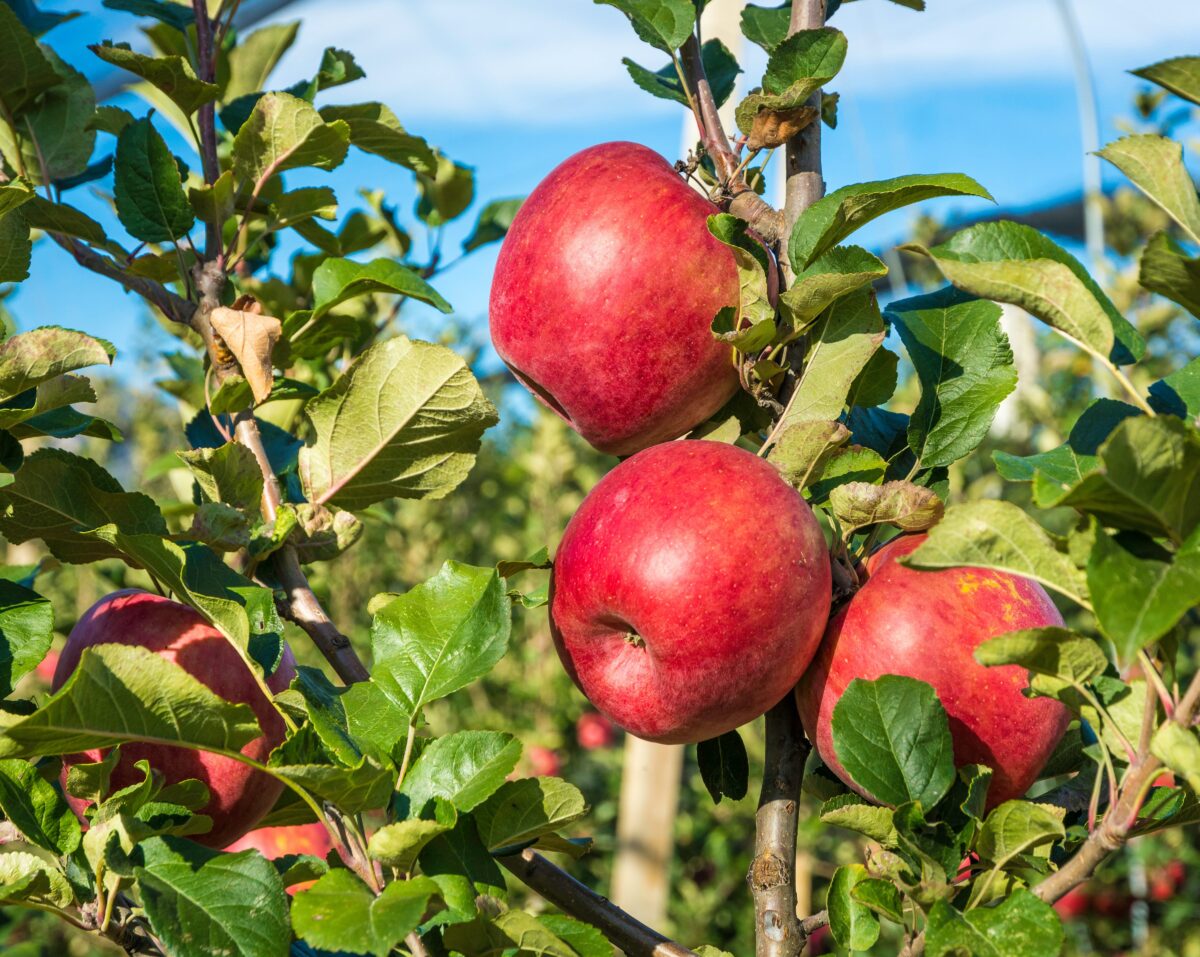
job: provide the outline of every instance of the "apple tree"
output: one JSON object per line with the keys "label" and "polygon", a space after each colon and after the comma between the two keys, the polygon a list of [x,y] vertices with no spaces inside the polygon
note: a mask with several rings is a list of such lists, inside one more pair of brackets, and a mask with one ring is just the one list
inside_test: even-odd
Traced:
{"label": "apple tree", "polygon": [[[82,371],[118,360],[102,329],[6,328],[0,346],[0,532],[11,545],[38,540],[59,564],[121,563],[141,591],[105,597],[72,628],[48,696],[22,694],[17,683],[47,656],[56,622],[39,583],[49,565],[6,566],[0,580],[4,697],[0,713],[0,903],[47,912],[134,955],[373,955],[717,956],[703,940],[677,942],[637,921],[568,873],[591,843],[570,830],[589,813],[579,789],[561,778],[515,776],[523,744],[503,729],[431,734],[426,709],[484,677],[507,654],[514,608],[549,618],[567,670],[598,708],[643,737],[692,743],[713,799],[747,794],[750,765],[737,727],[765,714],[766,749],[749,879],[759,957],[796,957],[821,927],[845,950],[990,957],[1059,954],[1065,935],[1053,906],[1131,838],[1200,821],[1200,678],[1187,626],[1200,599],[1200,360],[1180,361],[1160,380],[1144,372],[1145,339],[1073,255],[1035,229],[1007,221],[979,223],[941,242],[908,246],[946,281],[937,292],[880,306],[876,290],[888,267],[850,238],[867,221],[924,199],[991,195],[972,178],[948,170],[823,190],[820,128],[834,125],[847,37],[829,24],[839,0],[747,6],[742,30],[769,58],[727,132],[718,112],[741,69],[724,45],[700,35],[700,0],[596,0],[626,17],[653,61],[626,65],[636,85],[691,112],[698,146],[674,167],[630,144],[604,144],[566,161],[528,199],[489,202],[456,257],[504,239],[491,313],[493,340],[519,380],[601,450],[624,455],[571,521],[559,553],[483,567],[452,561],[410,591],[371,598],[370,668],[316,595],[309,576],[354,548],[382,502],[453,497],[499,415],[466,361],[449,347],[395,333],[398,310],[411,299],[444,313],[442,229],[472,205],[473,172],[350,90],[363,73],[350,53],[329,47],[309,77],[284,89],[270,79],[295,26],[238,32],[236,0],[105,0],[105,6],[144,18],[153,53],[101,41],[90,52],[137,78],[145,113],[97,103],[89,82],[40,38],[65,18],[24,1],[0,4],[0,283],[25,280],[35,239],[141,298],[179,340],[168,385],[186,423],[173,442],[187,494],[157,501],[83,453],[81,439],[120,442],[117,426],[84,410],[97,393]],[[997,303],[1016,304],[1083,353],[1096,373],[1093,398],[1061,446],[1025,456],[996,452],[993,467],[1027,502],[952,499],[948,471],[976,452],[1017,378]],[[1144,133],[1113,142],[1102,152],[1171,222],[1138,252],[1140,287],[1200,316],[1200,200],[1177,141]],[[864,859],[837,868],[819,913],[797,914],[795,858],[800,801],[815,802],[822,823],[864,836]],[[288,186],[293,171],[334,170],[356,149],[411,174],[419,198],[411,225],[378,190],[345,208],[328,186]],[[315,824],[330,851],[277,857],[223,847],[256,827]],[[1185,105],[1200,105],[1200,57],[1179,57],[1137,72]],[[112,228],[72,204],[72,189],[111,181]],[[764,170],[777,151],[787,171],[784,209],[763,199]],[[914,371],[920,398],[901,411],[898,343]],[[329,668],[296,665],[285,632],[318,650]],[[603,604],[636,593],[637,621]],[[521,882],[551,907],[518,907]],[[696,575],[695,553],[712,557],[721,574]]]}

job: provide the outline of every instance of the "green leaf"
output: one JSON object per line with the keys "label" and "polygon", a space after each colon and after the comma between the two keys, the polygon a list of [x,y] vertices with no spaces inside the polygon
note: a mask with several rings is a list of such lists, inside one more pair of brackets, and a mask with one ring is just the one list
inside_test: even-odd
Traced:
{"label": "green leaf", "polygon": [[114,192],[118,218],[131,235],[146,242],[176,242],[188,234],[195,218],[183,188],[179,169],[165,142],[147,118],[130,123],[118,137],[115,166]]}
{"label": "green leaf", "polygon": [[965,566],[993,569],[1033,579],[1086,607],[1089,603],[1086,580],[1067,555],[1057,550],[1052,539],[1034,520],[1013,503],[999,501],[981,500],[950,507],[941,522],[930,531],[928,539],[911,554],[901,559],[901,564],[916,568],[935,569]]}
{"label": "green leaf", "polygon": [[762,48],[769,54],[788,36],[791,8],[791,0],[786,1],[777,7],[763,7],[753,4],[747,4],[741,12],[741,28],[745,37]]}
{"label": "green leaf", "polygon": [[786,480],[798,490],[804,489],[814,475],[818,475],[831,454],[849,439],[849,430],[839,422],[828,420],[813,420],[794,424],[782,430],[769,451],[767,459],[780,470]]}
{"label": "green leaf", "polygon": [[696,22],[696,10],[691,0],[593,0],[598,4],[614,6],[628,17],[637,35],[644,41],[670,54],[679,49],[691,34]]}
{"label": "green leaf", "polygon": [[735,112],[735,121],[741,132],[749,136],[751,145],[780,145],[773,141],[768,142],[762,135],[763,125],[786,118],[794,118],[796,113],[806,107],[806,102],[813,93],[836,76],[844,61],[847,49],[846,37],[839,31],[827,27],[813,30],[804,30],[786,38],[771,51],[760,90],[753,91],[739,103]]}
{"label": "green leaf", "polygon": [[1200,105],[1200,56],[1184,56],[1159,62],[1131,72],[1135,75],[1144,78],[1177,95],[1195,104]]}
{"label": "green leaf", "polygon": [[20,282],[28,277],[32,250],[32,245],[28,225],[19,209],[0,218],[0,282]]}
{"label": "green leaf", "polygon": [[702,741],[697,744],[697,760],[702,779],[714,803],[719,805],[724,795],[736,801],[745,797],[748,789],[749,768],[747,751],[739,733],[736,729],[714,738]]}
{"label": "green leaf", "polygon": [[851,388],[857,377],[884,339],[884,325],[873,293],[867,288],[837,300],[811,328],[806,360],[782,420],[786,428],[803,421],[840,419]]}
{"label": "green leaf", "polygon": [[854,678],[834,708],[832,723],[833,748],[838,760],[853,780],[877,801],[894,806],[914,800],[931,809],[950,788],[956,773],[947,716],[932,687],[909,677],[886,675],[872,682]]}
{"label": "green leaf", "polygon": [[874,450],[855,445],[847,448],[837,449],[824,461],[819,463],[810,478],[807,487],[811,504],[819,504],[826,501],[834,488],[847,482],[869,482],[876,485],[883,482],[888,468],[887,462]]}
{"label": "green leaf", "polygon": [[5,0],[13,10],[27,29],[35,36],[41,36],[62,23],[72,20],[80,15],[77,11],[59,13],[55,12],[47,12],[39,10],[33,0]]}
{"label": "green leaf", "polygon": [[39,196],[32,196],[30,201],[22,206],[21,214],[29,227],[82,239],[96,245],[103,245],[109,241],[101,225],[78,209],[63,203],[56,203]]}
{"label": "green leaf", "polygon": [[521,752],[521,745],[510,733],[493,731],[460,731],[437,739],[424,749],[407,774],[400,789],[401,795],[408,797],[412,812],[418,812],[433,798],[444,798],[461,811],[470,811],[498,789],[515,767]]}
{"label": "green leaf", "polygon": [[26,180],[19,178],[0,186],[0,218],[36,198],[37,194],[33,188]]}
{"label": "green leaf", "polygon": [[420,855],[420,868],[424,874],[441,882],[457,883],[465,877],[474,893],[468,895],[472,901],[476,893],[503,898],[505,882],[499,867],[481,840],[474,817],[469,814],[460,814],[456,825],[453,830],[437,837],[426,846]]}
{"label": "green leaf", "polygon": [[290,690],[278,700],[290,704],[293,691],[303,699],[303,709],[313,730],[327,750],[341,762],[352,767],[361,759],[361,752],[350,733],[343,703],[340,698],[345,689],[333,685],[322,670],[308,666],[299,666]]}
{"label": "green leaf", "polygon": [[11,694],[17,681],[40,663],[50,648],[53,626],[53,611],[49,600],[13,581],[0,580],[0,692],[4,698]]}
{"label": "green leaf", "polygon": [[776,332],[774,320],[775,311],[770,302],[767,270],[770,266],[762,247],[749,233],[746,223],[729,214],[716,214],[708,217],[707,226],[710,233],[732,251],[739,279],[739,301],[737,307],[721,308],[711,323],[711,331],[716,338],[729,343],[743,353],[756,353],[772,341]]}
{"label": "green leaf", "polygon": [[471,168],[455,162],[444,156],[438,154],[436,172],[429,174],[417,173],[418,201],[415,210],[417,217],[428,226],[435,227],[442,226],[461,215],[470,205],[474,198],[474,174]]}
{"label": "green leaf", "polygon": [[858,863],[838,867],[829,886],[826,906],[828,910],[830,932],[838,944],[851,950],[869,950],[879,938],[880,928],[878,919],[871,910],[852,896],[852,892],[859,883],[869,878],[866,868]]}
{"label": "green leaf", "polygon": [[254,851],[225,854],[176,837],[155,837],[137,846],[144,862],[134,870],[144,908],[155,933],[174,957],[210,957],[218,953],[232,957],[285,957],[289,952],[288,904],[284,886],[273,864]]}
{"label": "green leaf", "polygon": [[1150,239],[1141,256],[1138,281],[1145,289],[1159,294],[1178,304],[1195,316],[1200,317],[1200,257],[1188,257],[1180,246],[1164,231],[1156,234]]}
{"label": "green leaf", "polygon": [[561,779],[552,777],[537,777],[508,781],[475,810],[474,815],[482,842],[492,852],[530,842],[543,835],[552,833],[583,816],[588,811],[583,796],[576,787]]}
{"label": "green leaf", "polygon": [[325,764],[294,764],[275,760],[282,753],[277,749],[269,766],[270,773],[274,776],[304,789],[322,801],[334,804],[348,813],[360,813],[369,809],[377,809],[387,804],[395,778],[394,768],[382,766],[365,757],[355,766],[348,767]]}
{"label": "green leaf", "polygon": [[820,810],[820,818],[823,823],[855,831],[887,847],[896,847],[897,835],[893,821],[893,811],[889,808],[868,804],[858,794],[840,794],[824,802]]}
{"label": "green leaf", "polygon": [[903,902],[895,885],[888,881],[875,878],[864,877],[856,882],[849,891],[852,900],[865,905],[876,913],[900,924],[904,924],[904,913]]}
{"label": "green leaf", "polygon": [[[734,56],[719,39],[705,41],[701,48],[701,59],[717,105],[721,106],[733,92],[738,74],[742,72]],[[690,108],[690,102],[681,82],[674,63],[669,63],[655,73],[627,58],[621,59],[636,84],[651,95],[676,102]]]}
{"label": "green leaf", "polygon": [[1200,358],[1197,358],[1149,387],[1150,404],[1158,413],[1173,415],[1182,418],[1194,418],[1200,415]]}
{"label": "green leaf", "polygon": [[1105,525],[1169,537],[1180,544],[1200,525],[1200,436],[1179,419],[1167,416],[1153,418],[1133,417],[1123,420],[1099,449],[1100,467],[1047,504],[1070,506],[1094,515]]}
{"label": "green leaf", "polygon": [[356,148],[375,155],[420,174],[433,175],[438,171],[438,158],[423,138],[407,133],[393,112],[381,103],[364,103],[352,105],[322,107],[320,114],[327,121],[341,121],[348,125],[350,141]]}
{"label": "green leaf", "polygon": [[5,4],[0,4],[0,101],[7,115],[17,116],[42,93],[59,82],[60,78],[32,35],[21,22],[12,8]]}
{"label": "green leaf", "polygon": [[1200,791],[1200,741],[1194,731],[1185,728],[1174,721],[1167,721],[1155,731],[1151,743],[1151,752],[1169,768],[1183,777],[1194,792]]}
{"label": "green leaf", "polygon": [[316,74],[311,80],[296,84],[288,90],[312,102],[318,93],[362,79],[366,75],[350,52],[333,47],[326,47]]}
{"label": "green leaf", "polygon": [[1170,632],[1189,610],[1200,604],[1200,531],[1195,532],[1167,562],[1137,555],[1099,529],[1087,565],[1088,584],[1101,630],[1112,641],[1122,664],[1132,664],[1139,650],[1149,646]]}
{"label": "green leaf", "polygon": [[390,882],[378,896],[348,870],[336,869],[321,877],[312,887],[295,895],[292,907],[292,923],[297,937],[322,950],[368,953],[378,957],[386,957],[419,925],[429,899],[439,892],[437,885],[427,877]]}
{"label": "green leaf", "polygon": [[228,53],[229,75],[222,98],[225,103],[229,103],[241,97],[257,93],[266,88],[270,75],[281,58],[293,44],[300,26],[299,20],[290,22],[271,24],[240,38],[238,44]]}
{"label": "green leaf", "polygon": [[376,344],[360,355],[333,385],[308,403],[304,410],[312,424],[315,440],[300,452],[300,472],[310,501],[355,510],[391,498],[443,498],[465,478],[473,464],[483,431],[496,422],[498,416],[464,361],[448,348],[398,337]]}
{"label": "green leaf", "polygon": [[984,821],[976,840],[975,849],[982,859],[1000,870],[1020,855],[1066,837],[1063,821],[1065,812],[1062,808],[1020,800],[1008,800],[992,810]]}
{"label": "green leaf", "polygon": [[14,903],[28,901],[60,908],[67,907],[73,902],[75,895],[68,880],[61,870],[41,857],[23,850],[5,848],[0,850],[0,901]]}
{"label": "green leaf", "polygon": [[1007,633],[984,641],[974,652],[975,660],[986,666],[1018,665],[1037,675],[1048,677],[1066,686],[1080,687],[1104,673],[1108,666],[1108,660],[1104,652],[1096,642],[1067,628],[1052,626]]}
{"label": "green leaf", "polygon": [[463,242],[463,252],[469,252],[488,244],[499,241],[504,238],[523,202],[523,198],[511,198],[492,201],[485,205],[478,215],[475,226],[469,236]]}
{"label": "green leaf", "polygon": [[1183,161],[1183,152],[1181,144],[1162,136],[1144,134],[1127,136],[1106,146],[1097,153],[1118,168],[1150,199],[1161,208],[1196,242],[1200,242],[1200,201],[1195,184]]}
{"label": "green leaf", "polygon": [[926,931],[926,954],[930,957],[960,957],[963,953],[975,957],[1056,957],[1061,951],[1064,941],[1064,930],[1052,907],[1036,898],[1027,890],[1020,888],[995,907],[971,909],[964,916],[944,901],[936,902],[930,911]]}
{"label": "green leaf", "polygon": [[376,293],[395,294],[419,300],[433,306],[443,313],[450,313],[453,307],[414,271],[389,259],[378,259],[368,263],[358,263],[349,259],[325,259],[312,275],[313,305],[312,319],[319,319],[339,304],[357,296]]}
{"label": "green leaf", "polygon": [[915,367],[921,384],[921,399],[911,417],[908,430],[909,444],[923,467],[946,466],[972,452],[985,437],[1001,403],[1015,388],[1017,378],[1011,349],[999,322],[1001,311],[994,303],[968,296],[949,286],[937,292],[891,304],[885,314],[896,327]]}
{"label": "green leaf", "polygon": [[936,524],[943,517],[943,503],[933,491],[906,481],[891,481],[879,486],[868,482],[849,482],[833,488],[829,493],[829,505],[842,527],[843,536],[847,538],[855,531],[873,525],[884,523],[894,525],[904,531],[922,531]]}
{"label": "green leaf", "polygon": [[102,0],[102,5],[107,8],[128,13],[142,17],[151,17],[182,32],[194,23],[194,12],[190,6],[171,0]]}
{"label": "green leaf", "polygon": [[960,174],[916,174],[880,181],[850,185],[834,191],[805,210],[796,222],[788,247],[789,257],[797,274],[802,272],[820,256],[866,223],[890,211],[931,198],[946,196],[973,196],[991,200],[991,194],[970,177]]}
{"label": "green leaf", "polygon": [[98,57],[108,63],[128,71],[146,80],[169,97],[185,114],[191,115],[202,105],[216,100],[221,92],[217,85],[199,80],[187,60],[180,56],[151,56],[135,52],[126,44],[115,44],[107,41],[101,44],[90,45],[89,49]]}
{"label": "green leaf", "polygon": [[451,830],[458,819],[453,806],[444,801],[438,801],[436,820],[411,818],[383,826],[372,834],[367,848],[372,858],[402,873],[411,872],[421,851],[435,838]]}
{"label": "green leaf", "polygon": [[263,474],[252,451],[238,443],[231,442],[214,449],[206,448],[177,452],[178,457],[189,469],[206,499],[211,502],[222,502],[244,511],[255,510],[259,507],[263,488]]}
{"label": "green leaf", "polygon": [[286,93],[274,92],[265,94],[255,105],[249,117],[236,134],[233,145],[233,166],[235,174],[248,184],[263,183],[271,177],[289,169],[309,167],[331,170],[340,165],[345,158],[350,142],[350,127],[340,119],[327,123],[309,102]]}
{"label": "green leaf", "polygon": [[510,609],[501,581],[494,571],[448,562],[438,575],[384,606],[377,614],[373,629],[375,668],[371,680],[354,685],[342,698],[353,737],[374,753],[400,759],[392,750],[401,745],[420,708],[429,701],[451,693],[488,671],[507,649]]}
{"label": "green leaf", "polygon": [[916,244],[901,248],[930,257],[953,285],[981,298],[1018,305],[1105,362],[1121,365],[1140,359],[1145,350],[1145,341],[1120,313],[1080,263],[1058,245],[1030,226],[1005,221],[981,223],[955,234],[948,242],[928,250]]}
{"label": "green leaf", "polygon": [[139,646],[101,645],[85,650],[69,681],[35,713],[6,727],[3,745],[4,757],[78,752],[133,740],[234,753],[262,733],[250,707],[223,700],[179,666]]}
{"label": "green leaf", "polygon": [[32,765],[20,760],[0,759],[0,812],[17,828],[27,841],[60,856],[69,855],[79,846],[82,834],[79,821],[53,784],[44,778]]}
{"label": "green leaf", "polygon": [[614,957],[614,948],[596,928],[569,917],[556,914],[543,914],[538,917],[539,922],[548,928],[557,937],[568,944],[578,957]]}
{"label": "green leaf", "polygon": [[[69,179],[83,173],[87,168],[95,144],[96,134],[90,123],[96,104],[93,88],[85,76],[64,62],[47,46],[41,52],[56,74],[56,84],[41,94],[36,103],[28,107],[18,121],[16,135],[7,123],[0,124],[0,150],[13,168],[25,168],[30,179],[39,184]],[[0,43],[0,58],[6,58],[4,44],[10,40],[7,36]],[[0,33],[6,29],[0,24]]]}
{"label": "green leaf", "polygon": [[819,257],[803,271],[797,274],[793,283],[779,298],[780,309],[794,329],[801,330],[836,300],[852,293],[886,275],[888,269],[880,259],[858,246],[836,246]]}
{"label": "green leaf", "polygon": [[1040,507],[1046,507],[1098,466],[1100,446],[1124,419],[1141,414],[1134,407],[1112,399],[1098,399],[1084,411],[1071,430],[1066,443],[1050,451],[1022,457],[999,451],[992,453],[998,472],[1008,481],[1033,481],[1033,501]]}

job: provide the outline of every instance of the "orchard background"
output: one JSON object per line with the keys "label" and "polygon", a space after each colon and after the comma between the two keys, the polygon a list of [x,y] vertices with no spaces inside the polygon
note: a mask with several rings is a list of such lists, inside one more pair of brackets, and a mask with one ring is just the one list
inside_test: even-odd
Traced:
{"label": "orchard background", "polygon": [[[884,260],[862,271],[889,323],[886,352],[842,399],[868,485],[914,479],[925,511],[952,505],[939,560],[1034,573],[1051,587],[1071,629],[1070,652],[1046,656],[1044,638],[1007,651],[1090,722],[1068,733],[1030,807],[991,827],[991,857],[977,843],[986,820],[907,819],[902,840],[819,770],[809,775],[799,804],[795,894],[806,937],[782,947],[759,929],[747,876],[755,851],[755,801],[766,758],[762,720],[741,728],[748,762],[701,762],[696,747],[641,751],[577,693],[552,650],[544,570],[502,565],[515,608],[476,632],[480,660],[447,683],[450,695],[367,728],[314,676],[284,707],[302,731],[279,766],[350,831],[346,855],[264,869],[253,853],[223,871],[192,843],[197,796],[145,787],[109,801],[115,842],[83,841],[60,801],[56,755],[136,733],[78,690],[72,700],[100,738],[14,732],[3,762],[5,954],[134,952],[274,954],[288,950],[286,885],[321,880],[291,912],[292,952],[606,954],[593,901],[562,916],[494,864],[447,877],[427,850],[480,805],[409,811],[383,793],[428,740],[483,731],[512,734],[523,745],[512,774],[571,783],[517,787],[538,833],[495,824],[497,860],[533,841],[585,885],[610,894],[615,866],[632,869],[616,902],[683,946],[741,954],[845,951],[967,953],[1198,953],[1195,732],[1177,735],[1133,665],[1153,663],[1172,711],[1182,705],[1195,669],[1196,384],[1199,212],[1192,176],[1199,66],[1115,82],[1113,74],[1195,52],[1196,13],[1188,4],[1147,3],[1116,63],[1111,20],[1080,6],[1083,34],[1064,34],[1056,5],[1015,4],[1004,25],[978,13],[861,0],[824,13],[849,46],[824,33],[824,57],[767,60],[786,35],[786,11],[753,8],[737,52],[743,73],[730,107],[762,80],[794,110],[824,84],[823,174],[830,190],[894,178],[927,171],[910,194],[951,197],[868,223],[850,238]],[[586,494],[615,464],[530,400],[490,350],[484,313],[494,253],[523,195],[565,156],[603,139],[638,139],[684,161],[697,137],[667,54],[685,46],[688,2],[516,5],[501,34],[483,38],[471,5],[407,3],[352,16],[339,4],[213,4],[207,44],[189,5],[115,0],[70,19],[16,0],[2,7],[3,278],[9,335],[53,324],[97,338],[8,339],[4,429],[5,639],[14,687],[5,711],[14,725],[48,699],[52,665],[37,662],[98,598],[124,587],[161,588],[210,615],[261,665],[284,632],[301,664],[337,678],[306,633],[248,592],[233,603],[213,558],[283,589],[301,563],[319,603],[366,661],[373,653],[372,621],[397,595],[454,606],[500,562],[542,565]],[[272,396],[256,410],[285,504],[316,500],[294,464],[298,443],[315,438],[302,410],[359,356],[402,333],[448,346],[441,359],[481,384],[466,432],[491,424],[484,394],[500,412],[476,450],[468,439],[438,484],[411,483],[335,517],[294,509],[295,527],[258,517],[254,500],[178,450],[220,444],[251,396],[236,367],[256,360],[201,349],[184,303],[234,306],[235,290],[283,321]],[[946,286],[1013,303],[1001,316],[963,299],[981,337],[1005,330],[1013,357],[979,369],[972,340],[945,347],[970,382],[914,361],[893,303]],[[1134,833],[1082,888],[1050,894],[1063,926],[1022,889],[1052,877],[1103,818],[1111,784],[1146,765],[1143,711],[1168,730],[1155,754],[1175,771],[1137,799]],[[288,122],[317,124],[311,150],[279,179],[234,140],[265,89],[326,108],[384,100],[392,110],[312,112],[287,100]],[[1068,86],[1070,39],[1085,40],[1103,18],[1106,32],[1095,46],[1102,145],[1130,133],[1172,137],[1185,149],[1109,150],[1102,180],[1076,140],[1078,91],[1088,145],[1088,85]],[[122,486],[153,497],[160,521],[127,499],[49,531],[38,497],[94,479],[41,447],[95,460]],[[899,464],[914,436],[885,413],[914,413],[929,391],[970,426],[940,467],[869,470],[874,461]],[[536,125],[515,139],[472,131],[471,100],[504,124],[522,123],[510,101],[455,61],[468,51],[549,90]],[[849,554],[924,521],[903,508],[845,538]],[[952,244],[956,228],[1000,218],[1045,229],[1068,253],[1006,228]],[[750,159],[748,183],[781,208],[784,147],[758,177],[768,149]],[[771,420],[716,415],[716,438],[758,448]],[[783,470],[820,506],[809,480],[844,453],[833,443]],[[632,77],[655,112],[623,113],[604,92]],[[760,370],[746,381],[786,407],[791,374]],[[232,280],[215,290],[194,265],[227,248]],[[934,50],[955,73],[924,89],[911,77]],[[392,909],[365,935],[376,867]],[[881,105],[855,85],[874,71],[901,89]],[[1054,539],[991,504],[972,514],[963,503],[999,501],[1026,509]],[[714,90],[735,80],[728,59],[705,63]],[[1099,447],[1127,413],[1138,420],[1123,445]],[[772,310],[769,342],[782,343],[794,318]],[[1020,36],[1007,53],[988,50],[1003,25]],[[1114,488],[1083,487],[1088,473],[1125,476]],[[35,36],[98,87],[40,53]],[[692,166],[708,189],[728,168]],[[295,799],[265,823],[301,820]],[[165,315],[118,291],[122,283],[165,308]],[[1110,350],[1114,337],[1141,359],[1131,366]],[[393,47],[407,85],[386,81]],[[443,562],[466,563],[451,594]],[[995,895],[1001,917],[971,919]],[[475,893],[454,897],[452,876],[471,881]],[[362,840],[392,827],[393,848]],[[713,0],[702,40],[727,6]],[[255,882],[280,885],[248,906]],[[991,65],[1018,51],[1041,62]],[[1026,533],[1017,556],[996,542]],[[938,931],[919,934],[940,900]],[[670,946],[634,938],[630,953]],[[1015,393],[992,384],[1016,369]],[[848,476],[831,469],[821,494]],[[820,315],[801,331],[820,341]],[[646,835],[666,849],[639,854]],[[137,178],[158,190],[148,205]]]}

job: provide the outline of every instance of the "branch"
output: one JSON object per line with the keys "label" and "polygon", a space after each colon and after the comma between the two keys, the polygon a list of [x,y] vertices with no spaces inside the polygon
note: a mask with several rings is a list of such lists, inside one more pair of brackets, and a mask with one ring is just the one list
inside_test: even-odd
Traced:
{"label": "branch", "polygon": [[[1052,903],[1089,878],[1098,866],[1113,852],[1123,846],[1136,822],[1146,792],[1162,767],[1162,762],[1147,752],[1140,752],[1137,764],[1132,767],[1122,783],[1120,793],[1115,803],[1109,807],[1102,820],[1067,863],[1032,888],[1033,893],[1045,902]],[[1168,720],[1190,730],[1200,704],[1200,672],[1196,673],[1175,711]],[[1148,687],[1147,694],[1153,693]]]}
{"label": "branch", "polygon": [[[304,574],[293,546],[286,545],[273,556],[272,567],[287,597],[280,613],[305,631],[342,680],[347,684],[368,680],[370,674],[355,652],[349,640],[336,626],[322,607]],[[264,479],[262,512],[267,521],[273,521],[282,502],[282,495],[278,480],[267,456],[257,421],[249,410],[238,415],[235,425],[235,438],[255,456]]]}
{"label": "branch", "polygon": [[190,326],[196,309],[195,304],[178,295],[154,280],[129,273],[81,242],[55,232],[46,232],[53,241],[72,255],[78,264],[91,271],[115,281],[129,291],[139,295],[161,311],[171,321]]}
{"label": "branch", "polygon": [[[809,104],[816,112],[818,119],[808,125],[786,145],[786,175],[784,225],[781,247],[785,275],[791,280],[790,260],[787,256],[787,242],[800,214],[824,194],[824,182],[822,177],[820,108],[822,93],[817,89],[810,98]],[[801,31],[822,28],[825,23],[825,0],[793,0],[789,29],[789,36]]]}
{"label": "branch", "polygon": [[755,907],[756,954],[760,957],[797,957],[805,945],[807,933],[797,917],[795,866],[799,798],[804,768],[810,746],[804,737],[793,697],[790,693],[766,714],[766,749],[763,781],[756,818],[755,853],[748,876]]}
{"label": "branch", "polygon": [[[212,25],[208,12],[207,0],[193,0],[197,41],[197,76],[201,81],[212,83],[215,78],[215,56]],[[198,120],[200,135],[200,154],[204,178],[207,184],[212,185],[220,175],[220,167],[217,149],[215,121],[215,104],[210,101],[199,107]],[[214,220],[206,222],[206,256],[210,259],[220,258],[221,238],[220,224]]]}
{"label": "branch", "polygon": [[781,238],[783,230],[783,215],[749,187],[742,174],[737,156],[730,145],[702,60],[698,37],[693,33],[680,50],[684,77],[698,106],[705,150],[713,160],[722,189],[728,195],[725,203],[729,212],[743,220],[769,244],[774,244]]}
{"label": "branch", "polygon": [[498,861],[516,877],[562,911],[593,926],[629,957],[698,957],[695,953],[648,927],[601,896],[531,849],[526,849],[518,855],[497,857]]}

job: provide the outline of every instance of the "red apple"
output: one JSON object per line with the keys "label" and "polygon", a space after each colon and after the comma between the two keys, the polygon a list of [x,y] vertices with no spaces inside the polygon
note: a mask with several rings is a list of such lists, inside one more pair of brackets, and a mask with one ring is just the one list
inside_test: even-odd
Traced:
{"label": "red apple", "polygon": [[51,648],[35,669],[36,674],[43,682],[50,683],[53,679],[57,667],[59,658],[59,652]]}
{"label": "red apple", "polygon": [[[265,733],[242,748],[243,755],[264,763],[272,749],[284,740],[285,727],[279,714],[264,695],[238,653],[222,634],[193,609],[162,597],[134,589],[112,593],[92,606],[75,624],[62,651],[51,687],[57,691],[73,673],[85,648],[103,644],[137,645],[155,652],[183,668],[218,695],[231,702],[249,704]],[[163,774],[167,785],[194,777],[207,785],[212,799],[200,812],[213,818],[212,830],[193,839],[212,847],[222,848],[247,832],[271,809],[281,792],[283,784],[228,757],[169,746],[129,743],[121,747],[121,759],[112,773],[111,786],[115,791],[141,779],[134,762],[144,759]],[[283,691],[295,676],[295,664],[290,649],[285,646],[282,662],[266,683],[273,692]],[[64,758],[63,781],[71,764],[100,761],[104,751],[94,750]],[[88,802],[68,796],[68,800],[80,817]]]}
{"label": "red apple", "polygon": [[579,746],[586,750],[592,750],[610,747],[615,743],[615,732],[611,721],[603,715],[595,712],[587,712],[579,717],[576,724],[576,735]]}
{"label": "red apple", "polygon": [[615,141],[588,148],[564,161],[530,194],[512,223],[498,258],[491,291],[489,320],[494,347],[520,381],[600,451],[622,456],[681,435],[710,417],[733,395],[738,383],[730,346],[714,340],[709,327],[721,308],[739,305],[739,280],[731,250],[708,233],[705,219],[719,210],[684,182],[669,163],[651,149],[632,143]]}
{"label": "red apple", "polygon": [[1062,920],[1071,920],[1080,918],[1091,911],[1091,896],[1086,885],[1080,885],[1070,890],[1061,898],[1053,904],[1054,909]]}
{"label": "red apple", "polygon": [[593,489],[567,527],[554,564],[551,582],[551,628],[559,653],[569,673],[594,706],[630,733],[648,740],[671,743],[697,742],[727,732],[761,715],[790,691],[817,649],[830,607],[830,568],[824,535],[807,504],[766,461],[740,448],[713,441],[680,441],[648,448],[617,466]]}
{"label": "red apple", "polygon": [[1038,583],[1002,572],[973,568],[921,571],[901,566],[897,559],[912,552],[925,539],[925,535],[899,537],[868,559],[867,582],[832,620],[816,658],[797,688],[797,699],[804,727],[825,763],[849,786],[871,798],[851,781],[834,753],[831,725],[833,708],[853,678],[872,680],[886,674],[905,675],[932,685],[948,715],[956,764],[981,763],[994,770],[988,794],[989,808],[1024,794],[1044,766],[1069,723],[1069,713],[1063,705],[1049,698],[1026,698],[1027,670],[1016,666],[986,667],[976,662],[972,654],[983,641],[1007,632],[1063,624],[1062,617]]}
{"label": "red apple", "polygon": [[556,777],[561,773],[561,760],[556,751],[542,746],[532,745],[525,748],[525,754],[532,776],[541,776]]}
{"label": "red apple", "polygon": [[[333,848],[333,842],[326,827],[320,821],[309,824],[261,828],[248,832],[224,849],[230,853],[254,848],[270,860],[294,854],[308,854],[324,859]],[[292,895],[310,886],[312,882],[301,882],[286,888]]]}

